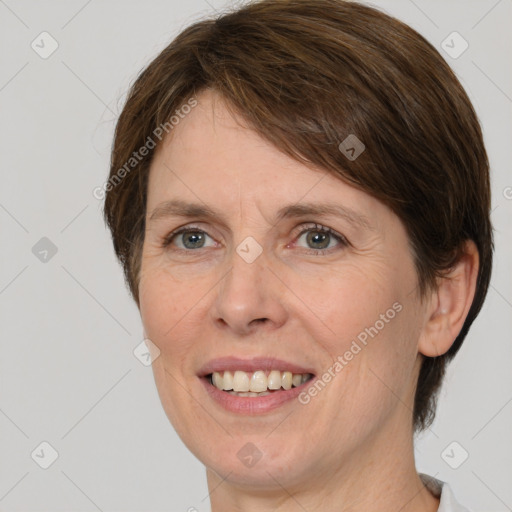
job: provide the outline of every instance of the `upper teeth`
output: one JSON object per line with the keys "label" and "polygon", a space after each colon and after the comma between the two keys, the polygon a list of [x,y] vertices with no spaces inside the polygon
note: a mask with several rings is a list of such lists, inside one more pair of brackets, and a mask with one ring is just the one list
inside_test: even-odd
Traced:
{"label": "upper teeth", "polygon": [[307,381],[312,375],[308,373],[304,374],[293,374],[288,371],[283,372],[276,370],[269,371],[268,376],[265,372],[260,370],[253,373],[248,373],[244,371],[234,371],[214,372],[212,375],[212,384],[220,390],[232,390],[238,392],[264,392],[268,389],[273,390],[277,390],[282,387],[286,390],[291,389],[292,385],[296,387]]}

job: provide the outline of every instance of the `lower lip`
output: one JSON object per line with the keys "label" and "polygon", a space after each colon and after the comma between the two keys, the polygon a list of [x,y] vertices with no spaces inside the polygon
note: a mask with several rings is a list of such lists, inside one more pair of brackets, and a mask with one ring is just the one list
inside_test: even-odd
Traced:
{"label": "lower lip", "polygon": [[315,377],[297,387],[294,387],[288,390],[282,390],[260,397],[240,397],[221,390],[211,384],[208,377],[203,377],[201,380],[209,396],[222,407],[228,411],[240,414],[253,415],[265,413],[274,410],[296,398],[303,390],[311,385],[314,381]]}

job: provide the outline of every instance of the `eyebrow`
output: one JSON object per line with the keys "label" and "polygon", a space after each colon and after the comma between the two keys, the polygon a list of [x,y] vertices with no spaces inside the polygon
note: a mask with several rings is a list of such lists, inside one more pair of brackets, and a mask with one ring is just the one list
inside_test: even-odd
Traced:
{"label": "eyebrow", "polygon": [[[276,222],[289,218],[297,218],[309,216],[334,216],[342,218],[357,227],[374,231],[375,229],[370,222],[364,215],[346,207],[336,204],[332,204],[301,203],[299,204],[290,204],[279,209],[276,215]],[[198,217],[208,219],[213,219],[217,218],[227,225],[227,221],[222,212],[216,210],[204,204],[196,203],[191,203],[178,199],[172,199],[159,204],[152,212],[149,218],[150,221],[155,221],[163,218],[172,217]]]}

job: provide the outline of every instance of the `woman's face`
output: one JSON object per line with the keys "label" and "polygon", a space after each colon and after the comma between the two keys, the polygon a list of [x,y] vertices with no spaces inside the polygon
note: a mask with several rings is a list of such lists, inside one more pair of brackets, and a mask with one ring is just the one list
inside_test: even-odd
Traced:
{"label": "woman's face", "polygon": [[[334,473],[370,460],[388,460],[389,453],[410,438],[414,389],[420,362],[417,345],[426,312],[417,297],[417,278],[404,227],[398,217],[379,201],[322,170],[313,170],[284,155],[252,131],[239,125],[214,93],[204,92],[198,98],[199,104],[174,127],[171,138],[157,151],[150,172],[140,286],[140,308],[145,334],[161,351],[152,366],[164,411],[189,449],[211,470],[230,481],[263,487],[288,486],[332,477]],[[289,385],[287,372],[315,375],[308,383],[295,376],[292,389],[273,390],[261,396],[237,396],[214,387],[207,376],[215,370],[246,371],[234,376],[237,386],[269,386],[270,370],[272,387]],[[193,204],[212,213],[176,208],[170,208],[169,200]],[[328,207],[333,210],[308,214],[307,209]],[[230,388],[230,375],[216,383]],[[167,236],[180,228],[189,228],[190,232]]]}

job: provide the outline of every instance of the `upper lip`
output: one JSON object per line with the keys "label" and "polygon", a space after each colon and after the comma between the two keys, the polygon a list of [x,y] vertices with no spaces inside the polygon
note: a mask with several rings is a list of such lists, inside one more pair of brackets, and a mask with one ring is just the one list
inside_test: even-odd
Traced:
{"label": "upper lip", "polygon": [[249,359],[245,359],[229,356],[214,359],[209,361],[199,370],[198,375],[202,377],[206,376],[214,372],[221,372],[225,370],[232,371],[241,370],[239,371],[254,372],[259,370],[266,371],[276,370],[283,371],[289,371],[296,374],[305,374],[307,373],[314,374],[313,368],[303,366],[272,357],[254,357]]}

